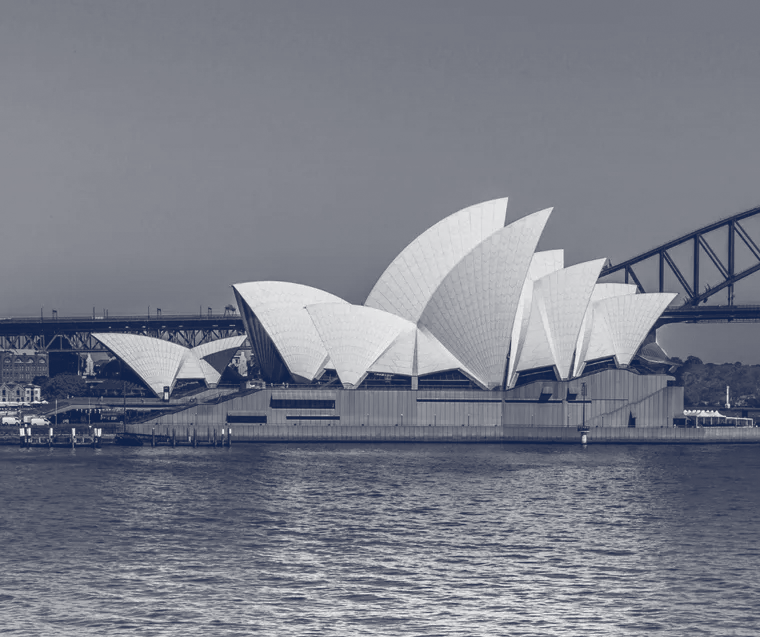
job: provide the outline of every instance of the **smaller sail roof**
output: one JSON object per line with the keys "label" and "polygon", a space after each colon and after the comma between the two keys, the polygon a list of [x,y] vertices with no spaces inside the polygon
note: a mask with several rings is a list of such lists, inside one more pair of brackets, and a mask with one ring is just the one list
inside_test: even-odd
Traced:
{"label": "smaller sail roof", "polygon": [[355,387],[359,385],[366,375],[371,365],[404,333],[414,333],[415,325],[409,321],[393,314],[372,308],[347,304],[326,303],[306,306],[307,311],[319,335],[322,340],[339,377],[344,386]]}
{"label": "smaller sail roof", "polygon": [[613,345],[615,358],[618,365],[627,366],[643,341],[661,314],[678,294],[672,293],[653,293],[649,294],[624,295],[616,296],[599,301],[595,307],[595,314],[599,314],[610,336]]}
{"label": "smaller sail roof", "polygon": [[167,386],[173,389],[180,366],[189,350],[183,346],[160,339],[140,335],[117,333],[94,333],[93,336],[102,343],[133,370],[157,396],[161,396],[164,387]]}
{"label": "smaller sail roof", "polygon": [[[225,367],[246,339],[245,335],[221,339],[191,349],[162,339],[133,334],[115,333],[94,333],[93,336],[102,343],[133,370],[150,389],[158,396],[162,395],[164,387],[170,387],[170,394],[177,380],[184,379],[194,379],[203,380],[208,386],[216,386]],[[226,362],[222,363],[226,356]]]}

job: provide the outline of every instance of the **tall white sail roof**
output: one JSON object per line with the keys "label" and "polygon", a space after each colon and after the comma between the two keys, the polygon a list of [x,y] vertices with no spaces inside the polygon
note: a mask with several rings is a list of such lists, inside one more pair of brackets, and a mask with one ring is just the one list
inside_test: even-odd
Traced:
{"label": "tall white sail roof", "polygon": [[[581,374],[587,360],[587,355],[594,323],[594,309],[598,301],[611,297],[637,293],[637,285],[619,283],[597,283],[594,288],[581,328],[576,346],[576,354],[572,373],[576,376]],[[600,321],[597,331],[597,348],[602,346],[602,334],[605,330]],[[614,355],[614,348],[607,353],[596,354],[595,358]],[[608,344],[612,346],[611,339]]]}
{"label": "tall white sail roof", "polygon": [[[542,358],[548,349],[551,354],[552,361],[561,379],[568,379],[571,374],[571,366],[579,333],[595,284],[606,259],[600,259],[568,267],[549,274],[537,280],[534,285],[534,296],[528,333],[522,355],[516,367],[520,371],[541,366],[537,351]],[[539,327],[543,327],[543,335],[546,341],[541,343],[541,331]]]}
{"label": "tall white sail roof", "polygon": [[595,285],[606,259],[598,259],[566,268],[550,274],[536,281],[536,296],[540,313],[549,338],[549,343],[560,378],[564,380],[570,377],[572,360],[580,328]]}
{"label": "tall white sail roof", "polygon": [[494,233],[475,247],[448,273],[432,296],[418,323],[434,336],[485,385],[490,388],[501,386],[505,374],[510,335],[518,303],[535,248],[552,210],[546,209],[520,219]]}
{"label": "tall white sail roof", "polygon": [[511,335],[507,384],[510,388],[516,380],[517,362],[521,355],[528,329],[533,301],[533,286],[535,281],[540,278],[564,267],[564,250],[543,251],[534,254],[519,298]]}
{"label": "tall white sail roof", "polygon": [[270,281],[241,283],[233,285],[239,296],[249,307],[268,334],[291,374],[310,381],[324,368],[327,352],[319,335],[305,307],[314,304],[326,303],[349,304],[343,299],[319,289],[294,283]]}
{"label": "tall white sail roof", "polygon": [[504,226],[508,198],[503,198],[485,202],[466,208],[443,219],[416,238],[397,256],[379,278],[365,302],[366,306],[392,313],[417,323],[429,301],[441,283],[454,266],[477,245]]}

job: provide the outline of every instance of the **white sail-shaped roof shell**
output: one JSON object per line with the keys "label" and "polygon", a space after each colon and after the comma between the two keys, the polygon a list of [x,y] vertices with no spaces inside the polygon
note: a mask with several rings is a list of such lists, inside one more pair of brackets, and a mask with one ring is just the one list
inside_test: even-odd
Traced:
{"label": "white sail-shaped roof shell", "polygon": [[410,329],[401,332],[391,344],[371,365],[367,371],[390,374],[395,374],[411,376],[415,374],[415,357],[416,339],[417,331],[413,323],[409,322]]}
{"label": "white sail-shaped roof shell", "polygon": [[[597,283],[594,288],[581,328],[576,346],[576,354],[574,363],[573,376],[581,375],[587,359],[588,350],[594,325],[594,309],[597,302],[612,297],[638,293],[636,285],[620,283]],[[605,331],[601,321],[597,329],[598,338],[596,342],[598,347],[604,347],[601,333]],[[597,358],[614,355],[614,349],[610,338],[609,343],[611,350],[607,353],[598,354],[593,358]]]}
{"label": "white sail-shaped roof shell", "polygon": [[[217,386],[222,374],[232,358],[245,342],[247,335],[238,335],[231,337],[220,339],[199,345],[190,351],[198,361],[206,384],[210,386]],[[184,372],[184,364],[179,373]]]}
{"label": "white sail-shaped roof shell", "polygon": [[459,370],[476,382],[484,386],[466,366],[460,361],[431,334],[424,328],[418,328],[416,341],[417,353],[417,375],[421,376],[449,370]]}
{"label": "white sail-shaped roof shell", "polygon": [[[570,378],[573,355],[584,316],[601,269],[607,259],[598,259],[559,270],[537,280],[534,285],[534,297],[528,333],[522,355],[517,365],[518,371],[539,367],[543,361],[536,359],[535,350],[544,345],[540,340],[540,329],[536,322],[540,319],[547,345],[559,377],[564,380]],[[528,343],[534,339],[539,339],[539,342]],[[545,355],[545,346],[540,355]]]}
{"label": "white sail-shaped roof shell", "polygon": [[412,333],[412,347],[415,325],[409,321],[395,315],[372,308],[348,304],[327,303],[307,306],[307,311],[330,357],[331,362],[345,387],[356,387],[362,382],[372,364],[402,335]]}
{"label": "white sail-shaped roof shell", "polygon": [[524,282],[538,241],[552,210],[546,209],[520,219],[494,233],[471,250],[445,277],[431,298],[419,321],[419,325],[425,328],[488,388],[500,386],[504,379],[510,336]]}
{"label": "white sail-shaped roof shell", "polygon": [[614,354],[617,364],[623,366],[628,365],[646,336],[661,314],[678,294],[672,293],[654,293],[650,294],[622,295],[602,300],[595,304],[594,313],[604,324],[613,344]]}
{"label": "white sail-shaped roof shell", "polygon": [[193,355],[192,350],[187,349],[176,375],[175,379],[196,379],[205,378],[205,372],[200,360],[197,356]]}
{"label": "white sail-shaped roof shell", "polygon": [[425,375],[450,370],[458,370],[482,386],[478,378],[430,333],[411,322],[386,312],[362,306],[348,305],[321,304],[306,307],[327,349],[331,366],[335,369],[342,383],[349,388],[358,386],[369,372],[384,373],[409,376]]}
{"label": "white sail-shaped roof shell", "polygon": [[506,215],[507,197],[481,203],[464,209],[447,217],[420,235],[405,248],[388,267],[377,281],[365,302],[365,306],[383,310],[417,323],[433,295],[454,266],[475,247],[495,232],[504,227]]}
{"label": "white sail-shaped roof shell", "polygon": [[538,279],[564,267],[564,250],[543,251],[534,254],[522,289],[515,316],[510,342],[510,350],[507,386],[512,387],[516,379],[516,367],[524,345],[530,319],[533,300],[533,284]]}
{"label": "white sail-shaped roof shell", "polygon": [[185,358],[190,352],[189,348],[160,339],[140,335],[116,333],[94,333],[93,336],[101,342],[136,373],[157,396],[161,396],[165,385],[173,389],[179,369]]}
{"label": "white sail-shaped roof shell", "polygon": [[[209,386],[217,385],[224,369],[232,357],[245,341],[245,335],[216,340],[191,349],[162,339],[133,334],[113,333],[96,333],[92,334],[134,371],[157,396],[161,396],[165,386],[170,387],[170,394],[177,380],[186,379],[202,380]],[[226,353],[226,362],[222,359],[214,360],[216,367],[205,359],[221,353]]]}
{"label": "white sail-shaped roof shell", "polygon": [[549,343],[549,337],[546,331],[545,324],[538,306],[538,300],[533,292],[527,327],[520,347],[519,356],[516,361],[510,380],[510,387],[514,382],[516,372],[551,366],[555,364],[554,356]]}
{"label": "white sail-shaped roof shell", "polygon": [[414,330],[402,332],[388,348],[370,367],[367,371],[412,376],[422,376],[450,370],[459,370],[474,381],[484,387],[470,370],[450,352],[431,334],[424,329],[416,328]]}
{"label": "white sail-shaped roof shell", "polygon": [[314,304],[331,303],[350,305],[343,299],[319,289],[294,283],[270,281],[234,284],[233,288],[256,316],[271,339],[292,376],[313,380],[325,367],[327,351],[305,307]]}

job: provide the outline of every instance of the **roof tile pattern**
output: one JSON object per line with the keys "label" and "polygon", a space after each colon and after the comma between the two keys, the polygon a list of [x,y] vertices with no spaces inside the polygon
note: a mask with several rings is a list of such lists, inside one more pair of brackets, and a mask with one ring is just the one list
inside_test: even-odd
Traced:
{"label": "roof tile pattern", "polygon": [[218,384],[222,374],[235,354],[243,345],[246,339],[246,335],[240,335],[231,337],[220,339],[199,345],[190,351],[198,360],[206,383],[210,386],[214,386]]}
{"label": "roof tile pattern", "polygon": [[430,300],[418,323],[432,334],[485,385],[490,388],[501,385],[504,377],[511,330],[522,289],[537,243],[552,210],[546,209],[520,219],[494,233],[466,254],[444,279]]}
{"label": "roof tile pattern", "polygon": [[[192,349],[157,338],[133,334],[113,333],[96,333],[92,334],[136,373],[157,396],[161,396],[165,386],[169,386],[171,392],[177,380],[184,379],[195,379],[204,380],[208,386],[214,386],[218,383],[222,373],[233,356],[245,342],[246,336],[238,336],[222,339],[204,344]],[[214,358],[215,366],[205,360]]]}
{"label": "roof tile pattern", "polygon": [[[594,288],[581,328],[576,346],[576,353],[572,375],[577,376],[581,374],[587,360],[592,360],[587,358],[588,349],[594,324],[594,309],[597,302],[611,297],[637,293],[637,285],[619,283],[598,283]],[[596,354],[595,358],[599,358],[614,355],[611,339],[606,339],[610,347],[609,353]],[[601,338],[603,328],[596,331]],[[598,338],[597,347],[602,346],[602,342]],[[599,321],[601,327],[602,321]]]}
{"label": "roof tile pattern", "polygon": [[324,366],[327,352],[319,335],[305,307],[312,304],[333,303],[349,305],[346,301],[325,291],[303,285],[285,282],[266,281],[235,284],[234,288],[257,317],[272,340],[291,374],[311,381]]}
{"label": "roof tile pattern", "polygon": [[595,307],[595,313],[601,317],[612,340],[617,365],[627,366],[635,354],[639,346],[661,314],[678,294],[672,293],[655,293],[617,296],[599,301]]}
{"label": "roof tile pattern", "polygon": [[409,322],[410,329],[401,332],[392,343],[371,365],[368,371],[383,373],[407,375],[410,376],[414,375],[414,370],[416,339],[417,331],[412,323]]}
{"label": "roof tile pattern", "polygon": [[435,337],[423,327],[417,329],[417,375],[422,376],[439,372],[458,369],[462,371],[469,377],[475,380],[473,373],[435,338]]}
{"label": "roof tile pattern", "polygon": [[[538,311],[555,367],[561,379],[569,379],[571,372],[571,366],[576,343],[589,301],[600,272],[607,259],[598,259],[559,270],[537,280],[534,285],[534,302],[532,312]],[[526,360],[522,358],[518,363],[518,370],[528,369]],[[528,350],[526,337],[525,351]]]}
{"label": "roof tile pattern", "polygon": [[374,362],[405,332],[414,332],[415,326],[410,321],[377,309],[343,303],[326,303],[307,306],[306,310],[323,342],[340,379],[344,386],[355,387],[359,385]]}
{"label": "roof tile pattern", "polygon": [[548,274],[564,267],[564,251],[560,249],[540,252],[534,254],[526,277],[518,304],[512,331],[510,343],[509,370],[508,368],[507,387],[513,386],[516,379],[517,368],[517,362],[520,358],[524,344],[530,320],[533,298],[533,285],[536,280]]}
{"label": "roof tile pattern", "polygon": [[160,339],[140,335],[116,333],[96,333],[92,335],[101,342],[119,358],[125,362],[149,387],[158,397],[162,394],[164,385],[173,388],[177,374],[185,357],[189,352],[188,348]]}
{"label": "roof tile pattern", "polygon": [[447,217],[420,235],[405,248],[388,267],[380,277],[365,301],[365,306],[383,310],[417,323],[429,301],[443,280],[455,265],[478,244],[495,232],[504,227],[508,198],[502,198],[481,203],[464,209]]}

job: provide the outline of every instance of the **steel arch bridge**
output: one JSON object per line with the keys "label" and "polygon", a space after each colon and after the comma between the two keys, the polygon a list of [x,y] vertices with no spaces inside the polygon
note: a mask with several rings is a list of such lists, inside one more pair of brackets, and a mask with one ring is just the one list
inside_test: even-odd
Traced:
{"label": "steel arch bridge", "polygon": [[109,317],[73,317],[0,319],[0,350],[27,349],[45,350],[49,352],[105,352],[109,351],[91,334],[101,332],[124,332],[160,338],[191,348],[217,339],[245,334],[242,320],[236,316],[209,315],[166,315],[154,317],[127,316]]}
{"label": "steel arch bridge", "polygon": [[[684,303],[679,307],[670,307],[662,315],[656,326],[677,322],[699,322],[760,321],[760,305],[735,305],[734,300],[734,285],[760,270],[760,231],[756,231],[753,236],[742,223],[756,217],[760,220],[760,206],[710,224],[650,250],[616,265],[609,264],[601,271],[600,279],[623,273],[625,282],[635,284],[641,292],[656,292],[679,291]],[[634,268],[652,267],[656,267],[657,283],[645,286]],[[719,282],[711,284],[706,283],[701,263],[713,264]],[[679,250],[688,250],[689,258],[688,267],[678,266],[672,252]],[[706,301],[725,291],[727,295],[726,304],[716,305],[704,305]],[[666,284],[666,275],[675,278],[680,291]],[[744,260],[751,262],[738,267],[737,248],[741,249]]]}

